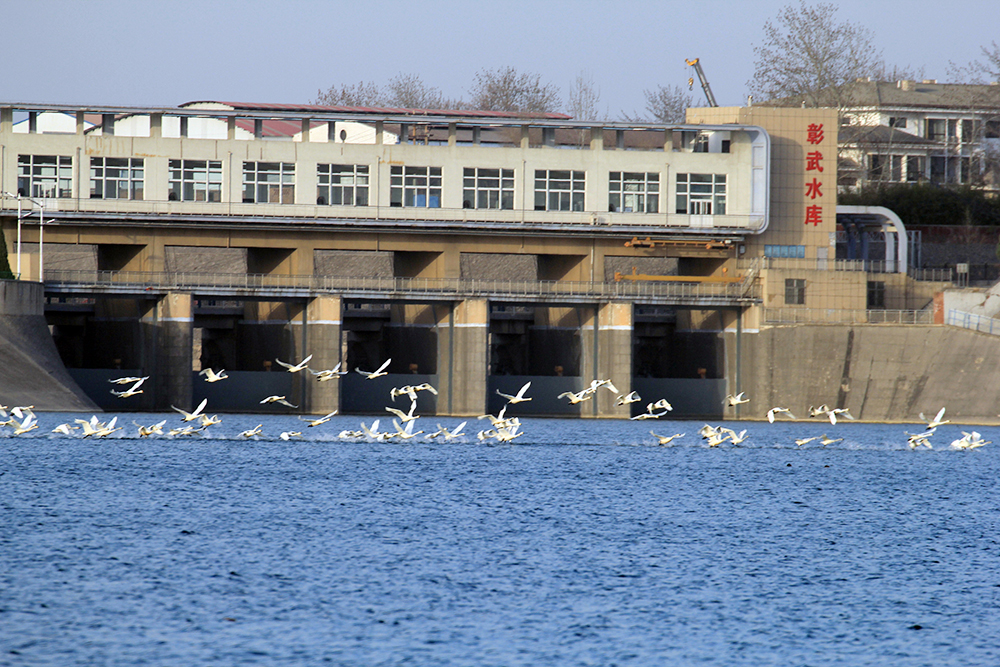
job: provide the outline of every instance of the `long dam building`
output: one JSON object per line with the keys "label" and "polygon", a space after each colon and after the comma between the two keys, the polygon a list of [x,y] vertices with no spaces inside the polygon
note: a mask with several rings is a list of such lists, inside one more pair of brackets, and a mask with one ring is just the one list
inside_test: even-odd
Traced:
{"label": "long dam building", "polygon": [[[430,382],[439,392],[420,408],[441,415],[476,415],[500,409],[506,394],[531,381],[533,401],[519,404],[519,414],[626,418],[658,398],[668,398],[677,417],[759,416],[781,400],[794,410],[827,402],[879,419],[925,409],[918,390],[880,390],[869,374],[864,394],[850,381],[864,347],[888,331],[935,331],[933,297],[948,286],[910,271],[906,230],[891,210],[837,208],[837,111],[760,107],[690,109],[685,124],[581,122],[559,114],[352,108],[201,101],[170,109],[0,103],[0,214],[10,267],[16,278],[44,286],[44,320],[69,377],[101,408],[121,410],[125,404],[109,394],[107,380],[125,374],[150,377],[142,394],[129,399],[128,410],[160,410],[191,406],[208,397],[211,411],[271,410],[258,400],[277,393],[308,413],[380,411],[392,386]],[[643,402],[618,406],[613,392],[599,391],[595,400],[572,405],[556,396],[587,387],[595,379],[610,379],[621,394],[636,390]],[[286,373],[276,360],[296,363],[311,355],[310,368],[351,370],[337,381],[319,382],[309,373]],[[880,258],[860,257],[843,230],[878,235]],[[827,364],[807,381],[782,376],[781,366]],[[384,382],[371,382],[353,369],[372,370],[391,359]],[[753,402],[726,408],[723,397],[743,390]],[[206,383],[199,371],[226,369],[227,382]]]}

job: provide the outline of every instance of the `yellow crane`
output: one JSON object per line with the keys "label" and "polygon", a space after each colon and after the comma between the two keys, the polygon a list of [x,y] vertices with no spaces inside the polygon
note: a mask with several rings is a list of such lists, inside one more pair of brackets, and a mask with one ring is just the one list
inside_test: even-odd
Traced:
{"label": "yellow crane", "polygon": [[[686,65],[693,67],[698,77],[710,107],[717,107],[718,105],[712,92],[706,77],[700,64],[700,59],[690,60],[685,59]],[[694,78],[689,76],[689,90],[693,88]]]}

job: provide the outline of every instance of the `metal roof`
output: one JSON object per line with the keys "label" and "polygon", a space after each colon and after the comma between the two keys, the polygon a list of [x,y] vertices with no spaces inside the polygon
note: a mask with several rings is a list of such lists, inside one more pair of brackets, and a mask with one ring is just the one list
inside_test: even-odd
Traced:
{"label": "metal roof", "polygon": [[484,110],[456,109],[443,110],[437,109],[421,109],[373,107],[360,107],[302,104],[251,103],[213,100],[198,100],[179,105],[184,108],[200,104],[223,104],[240,111],[316,112],[327,113],[346,113],[353,114],[433,116],[512,119],[567,120],[573,118],[565,113],[510,112]]}

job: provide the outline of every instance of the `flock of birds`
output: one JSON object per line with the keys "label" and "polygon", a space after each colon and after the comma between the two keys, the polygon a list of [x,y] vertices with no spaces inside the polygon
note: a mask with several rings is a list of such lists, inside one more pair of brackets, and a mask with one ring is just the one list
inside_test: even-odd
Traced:
{"label": "flock of birds", "polygon": [[[429,439],[451,440],[465,436],[466,420],[449,429],[438,424],[435,431],[414,430],[420,416],[416,412],[419,392],[439,393],[429,382],[392,388],[389,393],[392,401],[404,396],[411,400],[407,411],[391,406],[384,407],[391,415],[392,430],[380,430],[382,420],[376,419],[369,425],[361,422],[359,430],[343,430],[337,436],[340,440],[403,441],[422,435]],[[517,416],[505,416],[509,406],[533,400],[528,394],[532,382],[526,382],[514,395],[495,390],[507,402],[497,414],[480,415],[477,420],[489,420],[489,427],[477,431],[476,438],[481,441],[511,442],[524,435],[523,424]],[[139,438],[161,435],[174,437],[204,434],[208,428],[221,423],[219,416],[206,414],[207,398],[192,411],[171,406],[181,417],[181,425],[168,429],[166,419],[146,426],[133,421]],[[89,420],[79,419],[56,426],[51,432],[69,436],[78,434],[85,438],[103,438],[126,428],[117,424],[117,416],[104,423],[94,415]],[[616,407],[642,401],[636,390],[623,395],[609,379],[595,380],[580,392],[564,392],[556,397],[576,404],[593,399],[602,387],[614,394]],[[39,424],[32,406],[0,406],[0,427],[10,427],[15,436],[39,429]],[[747,429],[737,432],[727,427],[706,424],[697,431],[708,447],[718,447],[724,443],[738,445],[748,439]],[[919,417],[927,424],[923,431],[913,434],[906,432],[909,449],[933,448],[931,439],[938,427],[948,422],[943,406],[933,418]],[[274,360],[290,373],[308,371],[320,382],[336,380],[350,372],[341,370],[341,363],[329,370],[316,370],[308,367],[312,354],[295,364]],[[854,420],[848,409],[830,407],[826,404],[809,408],[809,418],[827,418],[832,426],[842,419]],[[122,400],[141,393],[146,377],[118,377],[108,381],[119,386],[131,385],[126,389],[110,391]],[[629,418],[634,421],[665,417],[674,408],[663,398],[647,403],[645,411]],[[974,450],[989,443],[977,431],[962,432],[962,437],[952,441],[949,447],[959,450]],[[799,447],[815,442],[824,447],[844,440],[823,435],[797,438],[793,442]],[[781,416],[791,420],[798,420],[788,408],[774,406],[765,415],[771,425]],[[309,427],[318,427],[330,421],[339,412],[335,410],[320,417],[297,417]],[[387,359],[378,369],[369,372],[356,367],[356,372],[371,380],[386,376],[391,359]],[[206,368],[200,372],[210,384],[228,379],[225,371]],[[722,405],[733,407],[750,402],[743,392],[726,396]],[[276,403],[296,409],[284,396],[272,395],[260,399],[260,404]],[[650,431],[660,445],[667,445],[687,434],[681,433],[666,436]],[[262,423],[238,434],[242,439],[264,436]],[[290,430],[278,434],[282,441],[302,437],[302,431]]]}

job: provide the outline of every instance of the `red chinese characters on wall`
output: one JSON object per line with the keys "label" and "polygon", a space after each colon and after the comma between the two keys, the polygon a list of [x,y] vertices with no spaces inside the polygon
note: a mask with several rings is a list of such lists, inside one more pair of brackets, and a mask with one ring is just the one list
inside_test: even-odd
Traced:
{"label": "red chinese characters on wall", "polygon": [[[820,200],[825,196],[822,189],[823,183],[818,176],[814,174],[811,179],[805,182],[805,196],[814,201]],[[822,152],[818,150],[806,152],[805,163],[805,172],[817,172],[822,175],[823,169],[821,162],[823,158]],[[805,225],[817,226],[823,222],[821,205],[817,203],[806,206]],[[824,139],[823,124],[808,124],[807,129],[807,142],[812,145],[820,145]]]}

